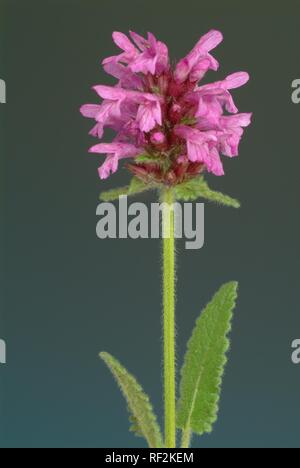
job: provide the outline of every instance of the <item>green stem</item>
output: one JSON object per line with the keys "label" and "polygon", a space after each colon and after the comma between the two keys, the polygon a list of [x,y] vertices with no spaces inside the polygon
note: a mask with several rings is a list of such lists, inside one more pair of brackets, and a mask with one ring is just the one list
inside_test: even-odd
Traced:
{"label": "green stem", "polygon": [[164,314],[164,392],[165,414],[165,444],[166,448],[176,448],[176,397],[175,374],[175,233],[174,220],[175,218],[173,209],[174,195],[172,189],[166,189],[163,194],[162,200],[164,204],[163,213],[163,292]]}

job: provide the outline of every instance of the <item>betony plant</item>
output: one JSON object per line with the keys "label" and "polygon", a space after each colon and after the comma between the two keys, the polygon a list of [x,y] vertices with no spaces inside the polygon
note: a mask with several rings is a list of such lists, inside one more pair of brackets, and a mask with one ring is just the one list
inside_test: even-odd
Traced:
{"label": "betony plant", "polygon": [[113,34],[114,43],[122,50],[119,55],[107,58],[103,62],[104,70],[119,81],[115,86],[98,85],[93,88],[103,102],[81,106],[81,113],[96,122],[89,134],[101,140],[107,127],[117,132],[113,142],[96,144],[90,149],[91,153],[107,155],[99,170],[100,179],[105,179],[117,171],[121,160],[127,159],[126,166],[133,177],[129,185],[101,194],[101,201],[113,201],[123,195],[132,196],[151,189],[157,190],[162,203],[163,243],[163,326],[164,348],[163,356],[164,372],[164,435],[160,429],[149,399],[133,376],[113,357],[107,353],[100,354],[117,381],[126,399],[131,415],[132,431],[145,438],[150,448],[177,448],[177,431],[182,431],[181,448],[190,448],[193,433],[201,435],[211,431],[217,417],[222,378],[226,361],[233,312],[237,296],[238,282],[230,282],[222,286],[200,316],[189,342],[181,374],[179,397],[177,402],[176,379],[175,306],[176,302],[175,281],[176,258],[175,249],[175,217],[173,208],[175,201],[192,201],[200,198],[228,206],[239,208],[239,201],[209,188],[205,176],[206,172],[222,177],[224,173],[221,155],[232,158],[238,156],[239,144],[245,128],[251,123],[251,113],[239,113],[230,91],[246,84],[250,77],[245,71],[232,74],[222,81],[202,85],[198,85],[209,70],[218,70],[218,61],[209,53],[224,39],[220,31],[212,30],[202,37],[191,52],[173,68],[170,63],[168,47],[149,33],[147,39],[131,31],[130,38],[118,31]]}

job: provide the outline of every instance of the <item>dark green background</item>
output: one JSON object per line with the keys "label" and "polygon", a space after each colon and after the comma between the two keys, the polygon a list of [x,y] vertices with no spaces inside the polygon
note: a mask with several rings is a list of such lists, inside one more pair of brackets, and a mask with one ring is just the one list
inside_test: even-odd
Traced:
{"label": "dark green background", "polygon": [[4,222],[1,230],[3,251],[1,279],[2,313],[0,337],[7,339],[8,365],[0,367],[3,407],[0,423],[2,447],[143,447],[143,441],[128,433],[127,412],[115,383],[97,356],[102,349],[111,352],[136,374],[151,397],[157,411],[162,414],[161,389],[161,340],[160,247],[158,241],[99,241],[95,234],[97,198],[100,191],[126,183],[128,176],[124,169],[104,184],[99,181],[96,170],[101,159],[86,153],[93,141],[87,134],[91,122],[82,119],[78,111],[80,104],[98,100],[89,88],[96,83],[114,83],[101,70],[100,61],[117,51],[110,38],[113,30],[146,32],[150,30],[168,44],[173,58],[179,58],[186,54],[202,34],[214,27],[222,30],[226,40],[214,53],[221,63],[220,73],[208,75],[210,81],[235,71],[246,70],[252,75],[250,85],[234,93],[241,111],[254,111],[254,122],[243,140],[240,159],[225,161],[226,178],[209,178],[212,186],[239,198],[243,205],[240,211],[206,205],[206,246],[200,251],[185,251],[183,243],[178,244],[178,364],[181,364],[186,342],[201,308],[223,282],[233,279],[240,280],[240,298],[235,317],[230,358],[224,383],[219,420],[212,435],[194,439],[194,447],[299,447],[299,410],[300,367],[291,364],[291,341],[300,337],[299,293],[299,133],[300,107],[291,103],[291,81],[299,77],[300,2],[285,1],[280,8],[269,2],[170,0],[149,1],[53,0],[1,0],[1,77],[7,81],[9,102],[1,108],[1,205]]}

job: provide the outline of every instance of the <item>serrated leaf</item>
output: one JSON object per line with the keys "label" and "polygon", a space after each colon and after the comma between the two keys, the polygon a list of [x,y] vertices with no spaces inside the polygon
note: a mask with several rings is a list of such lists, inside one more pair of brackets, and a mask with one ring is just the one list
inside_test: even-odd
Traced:
{"label": "serrated leaf", "polygon": [[113,201],[118,200],[120,196],[128,195],[129,187],[130,186],[125,186],[127,187],[123,187],[115,189],[114,189],[101,193],[99,199],[104,202],[109,202]]}
{"label": "serrated leaf", "polygon": [[189,201],[193,201],[199,198],[199,194],[200,184],[201,184],[203,180],[202,176],[201,178],[198,178],[192,179],[188,181],[178,185],[175,187],[176,199],[178,200]]}
{"label": "serrated leaf", "polygon": [[[130,416],[129,420],[131,424],[130,431],[131,432],[135,434],[136,436],[141,437],[143,438],[143,434],[139,426],[138,420],[133,416]],[[130,412],[130,409],[129,410]]]}
{"label": "serrated leaf", "polygon": [[107,191],[100,194],[100,200],[104,202],[109,202],[117,200],[122,196],[133,196],[140,193],[147,191],[155,187],[150,184],[146,184],[137,177],[133,177],[131,181],[129,186],[127,186]]}
{"label": "serrated leaf", "polygon": [[210,201],[221,204],[222,205],[235,208],[240,208],[240,203],[238,200],[220,192],[214,191],[209,188],[208,184],[207,184],[204,180],[200,189],[200,197],[201,197]]}
{"label": "serrated leaf", "polygon": [[130,184],[128,194],[131,195],[141,193],[150,189],[151,187],[148,185],[150,184],[145,184],[142,180],[137,177],[133,177]]}
{"label": "serrated leaf", "polygon": [[156,416],[154,414],[149,398],[138,383],[134,376],[133,376],[113,357],[107,353],[101,353],[100,356],[111,371],[117,382],[127,402],[130,411],[132,415],[132,420],[133,426],[131,429],[139,435],[142,435],[147,441],[150,448],[162,448],[163,446],[161,431],[158,425]]}
{"label": "serrated leaf", "polygon": [[230,282],[222,287],[207,306],[197,321],[196,326],[190,339],[181,374],[180,397],[177,416],[177,427],[183,430],[184,437],[191,432],[201,434],[211,432],[217,417],[221,388],[222,378],[227,360],[226,356],[229,346],[228,334],[231,329],[231,323],[236,300],[238,283]]}
{"label": "serrated leaf", "polygon": [[176,188],[176,196],[177,200],[189,201],[193,201],[199,198],[203,198],[210,201],[224,205],[230,207],[237,208],[241,207],[239,201],[231,197],[220,192],[215,191],[211,190],[206,182],[203,177],[198,177],[191,180],[182,184],[179,184]]}

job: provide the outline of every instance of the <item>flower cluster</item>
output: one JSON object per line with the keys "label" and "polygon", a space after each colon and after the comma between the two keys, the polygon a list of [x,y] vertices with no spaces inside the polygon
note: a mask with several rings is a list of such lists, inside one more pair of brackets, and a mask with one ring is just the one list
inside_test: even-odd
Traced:
{"label": "flower cluster", "polygon": [[81,111],[84,116],[95,120],[96,124],[90,133],[101,140],[107,127],[113,129],[117,134],[112,143],[100,143],[90,149],[91,153],[107,154],[104,164],[99,169],[100,178],[105,179],[117,171],[120,159],[129,158],[133,159],[127,166],[132,173],[144,181],[175,185],[199,174],[206,170],[218,176],[224,175],[224,171],[220,156],[237,157],[239,144],[245,127],[249,126],[251,119],[251,113],[240,114],[229,91],[244,85],[249,79],[249,75],[244,72],[235,73],[220,81],[199,86],[199,82],[209,70],[217,71],[219,64],[210,53],[223,39],[221,32],[213,30],[202,37],[191,52],[172,69],[170,63],[167,45],[157,40],[151,32],[146,39],[131,31],[130,38],[116,31],[113,35],[114,42],[122,51],[119,55],[108,58],[103,61],[104,68],[107,73],[118,79],[118,85],[112,86],[97,85],[93,88],[103,101],[100,105],[89,104],[82,106]]}

